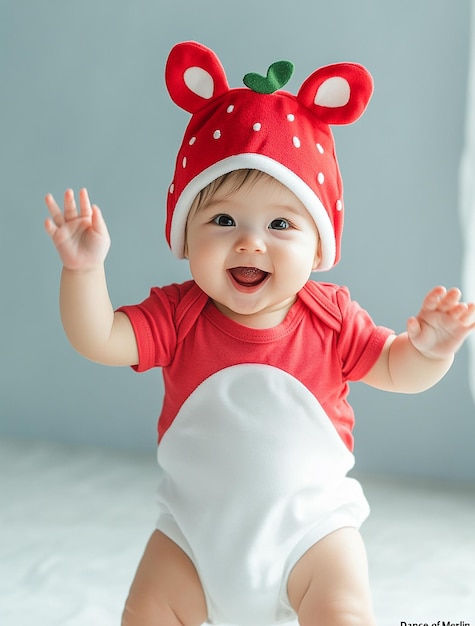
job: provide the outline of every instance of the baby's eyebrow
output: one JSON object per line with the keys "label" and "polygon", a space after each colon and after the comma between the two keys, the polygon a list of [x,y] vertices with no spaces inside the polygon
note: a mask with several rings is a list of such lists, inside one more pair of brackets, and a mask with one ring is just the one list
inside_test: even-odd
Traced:
{"label": "baby's eyebrow", "polygon": [[301,215],[301,211],[291,205],[287,204],[283,204],[281,205],[275,205],[273,208],[276,210],[281,210],[288,211],[296,215]]}
{"label": "baby's eyebrow", "polygon": [[203,210],[207,210],[213,208],[218,205],[222,205],[226,202],[222,199],[213,198],[203,204],[202,207]]}
{"label": "baby's eyebrow", "polygon": [[[206,211],[215,209],[218,206],[230,210],[236,208],[231,197],[221,196],[215,196],[203,204],[200,211]],[[288,212],[298,216],[302,214],[301,210],[289,204],[277,204],[273,205],[269,205],[265,207],[266,210],[271,211],[277,214],[281,212]]]}
{"label": "baby's eyebrow", "polygon": [[221,196],[214,196],[214,197],[209,199],[209,200],[204,202],[201,208],[201,211],[205,211],[213,209],[217,206],[232,206],[232,198]]}

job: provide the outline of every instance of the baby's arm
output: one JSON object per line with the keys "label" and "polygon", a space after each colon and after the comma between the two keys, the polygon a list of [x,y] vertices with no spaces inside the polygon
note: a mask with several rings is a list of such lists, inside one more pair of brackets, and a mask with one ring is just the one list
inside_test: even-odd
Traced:
{"label": "baby's arm", "polygon": [[461,294],[458,289],[447,290],[442,287],[436,287],[427,294],[418,315],[409,319],[407,325],[407,332],[389,338],[377,362],[363,380],[368,384],[384,390],[407,393],[416,393],[432,386],[442,378],[451,366],[455,354],[471,331],[475,328],[475,303],[467,304],[460,301]]}
{"label": "baby's arm", "polygon": [[134,333],[128,317],[122,313],[115,313],[111,304],[106,283],[104,264],[110,245],[110,239],[107,228],[99,208],[91,204],[86,190],[82,189],[79,195],[79,212],[76,206],[73,191],[67,190],[64,197],[64,212],[59,208],[52,195],[48,194],[45,201],[51,216],[45,223],[46,230],[55,245],[63,263],[60,293],[60,306],[62,322],[68,338],[75,349],[87,358],[100,363],[110,365],[134,365],[138,363],[138,351]]}

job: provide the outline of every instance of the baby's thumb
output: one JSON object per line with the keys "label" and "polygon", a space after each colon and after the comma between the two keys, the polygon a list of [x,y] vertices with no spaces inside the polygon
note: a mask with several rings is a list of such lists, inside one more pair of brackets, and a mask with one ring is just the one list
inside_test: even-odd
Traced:
{"label": "baby's thumb", "polygon": [[51,238],[56,230],[56,227],[52,220],[48,217],[44,222],[44,227],[47,234],[48,234]]}
{"label": "baby's thumb", "polygon": [[412,341],[418,338],[421,332],[421,326],[419,320],[415,317],[410,317],[407,322],[407,332],[409,337]]}
{"label": "baby's thumb", "polygon": [[108,230],[100,208],[96,205],[92,205],[92,225],[94,230],[99,233],[105,236],[108,236]]}

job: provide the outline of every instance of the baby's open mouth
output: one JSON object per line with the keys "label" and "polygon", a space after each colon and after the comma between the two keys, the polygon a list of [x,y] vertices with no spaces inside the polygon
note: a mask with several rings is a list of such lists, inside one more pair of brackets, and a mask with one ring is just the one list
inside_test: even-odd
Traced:
{"label": "baby's open mouth", "polygon": [[246,287],[253,287],[258,285],[262,283],[269,275],[269,273],[255,267],[246,267],[242,266],[229,269],[228,271],[231,275],[234,280],[240,285]]}

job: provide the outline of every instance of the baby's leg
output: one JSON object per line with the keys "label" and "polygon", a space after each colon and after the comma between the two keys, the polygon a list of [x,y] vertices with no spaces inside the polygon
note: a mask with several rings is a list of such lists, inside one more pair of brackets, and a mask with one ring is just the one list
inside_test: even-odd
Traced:
{"label": "baby's leg", "polygon": [[148,542],[127,599],[122,618],[122,626],[199,626],[207,621],[207,607],[201,584],[195,568],[188,556],[177,545],[161,532],[155,531]]}
{"label": "baby's leg", "polygon": [[288,596],[291,604],[297,613],[301,626],[376,626],[370,594],[366,553],[360,533],[355,528],[343,528],[332,533],[321,540],[305,553],[292,570],[288,582]]}

